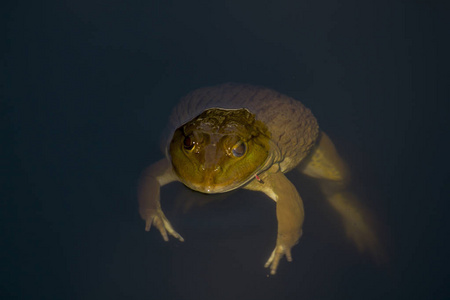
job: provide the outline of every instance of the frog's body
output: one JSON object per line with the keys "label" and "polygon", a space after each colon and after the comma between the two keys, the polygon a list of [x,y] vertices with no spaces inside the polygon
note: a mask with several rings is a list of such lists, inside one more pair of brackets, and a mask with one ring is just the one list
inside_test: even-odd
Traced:
{"label": "frog's body", "polygon": [[180,181],[190,188],[205,193],[222,193],[241,187],[246,189],[264,192],[277,203],[278,235],[276,247],[265,266],[271,266],[271,273],[275,274],[280,259],[285,255],[289,261],[292,260],[290,251],[302,235],[302,227],[304,216],[302,200],[296,189],[283,174],[297,167],[305,174],[322,179],[323,187],[329,201],[342,216],[348,233],[360,248],[370,248],[373,252],[377,245],[376,238],[365,222],[362,213],[351,195],[344,190],[348,175],[345,165],[338,155],[331,140],[321,131],[313,114],[298,101],[269,89],[247,85],[231,84],[224,84],[218,86],[198,89],[185,96],[175,108],[170,118],[169,132],[172,133],[165,144],[166,158],[149,167],[142,178],[139,196],[140,210],[141,217],[146,221],[146,231],[153,224],[159,229],[165,240],[169,239],[166,232],[183,241],[181,236],[174,231],[161,209],[159,198],[160,186],[173,181]]}

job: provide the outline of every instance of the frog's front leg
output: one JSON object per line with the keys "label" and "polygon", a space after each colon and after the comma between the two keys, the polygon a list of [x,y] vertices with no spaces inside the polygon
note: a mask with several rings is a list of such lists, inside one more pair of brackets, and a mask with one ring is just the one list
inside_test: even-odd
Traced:
{"label": "frog's front leg", "polygon": [[138,190],[139,212],[141,217],[145,222],[145,230],[149,231],[152,225],[153,225],[159,230],[165,241],[168,241],[168,233],[179,240],[184,241],[180,234],[175,231],[161,209],[160,198],[160,187],[166,184],[176,180],[176,178],[172,170],[170,163],[166,158],[153,164],[146,169],[141,176]]}
{"label": "frog's front leg", "polygon": [[264,267],[270,267],[272,276],[275,274],[281,258],[285,255],[288,261],[292,261],[291,249],[298,241],[302,234],[302,226],[304,219],[304,212],[302,199],[294,186],[278,168],[278,166],[274,166],[261,176],[260,180],[254,180],[244,188],[247,189],[261,191],[265,193],[277,203],[276,207],[276,211],[278,223],[278,232],[276,246],[267,262]]}

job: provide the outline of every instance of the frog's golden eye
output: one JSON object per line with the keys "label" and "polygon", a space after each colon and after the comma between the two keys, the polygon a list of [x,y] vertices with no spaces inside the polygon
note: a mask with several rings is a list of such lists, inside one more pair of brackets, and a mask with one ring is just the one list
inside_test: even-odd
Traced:
{"label": "frog's golden eye", "polygon": [[247,147],[245,142],[241,141],[240,141],[234,145],[232,149],[232,154],[236,157],[241,157],[246,153]]}
{"label": "frog's golden eye", "polygon": [[183,145],[186,150],[192,150],[194,148],[195,144],[191,136],[187,136],[184,138]]}

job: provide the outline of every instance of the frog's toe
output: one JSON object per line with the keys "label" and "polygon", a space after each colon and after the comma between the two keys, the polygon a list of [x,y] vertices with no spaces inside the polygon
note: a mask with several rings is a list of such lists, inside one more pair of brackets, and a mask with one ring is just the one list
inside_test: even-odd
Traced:
{"label": "frog's toe", "polygon": [[163,219],[164,226],[168,233],[174,237],[175,238],[182,242],[184,242],[184,238],[178,233],[174,230],[170,223],[166,218],[164,221]]}
{"label": "frog's toe", "polygon": [[277,245],[275,249],[273,251],[270,257],[267,262],[266,261],[265,268],[271,267],[270,268],[270,273],[271,275],[275,275],[280,261],[285,254],[287,259],[290,263],[292,260],[291,250],[290,248],[283,245]]}
{"label": "frog's toe", "polygon": [[154,216],[150,222],[148,223],[150,224],[149,229],[150,231],[151,225],[154,225],[160,232],[160,233],[165,241],[167,242],[169,240],[166,228],[164,223],[162,219],[158,216]]}
{"label": "frog's toe", "polygon": [[165,242],[169,240],[169,234],[175,238],[182,242],[184,241],[183,237],[180,234],[175,231],[170,223],[167,219],[162,211],[158,211],[156,212],[148,213],[145,217],[145,230],[149,232],[153,224],[159,231]]}

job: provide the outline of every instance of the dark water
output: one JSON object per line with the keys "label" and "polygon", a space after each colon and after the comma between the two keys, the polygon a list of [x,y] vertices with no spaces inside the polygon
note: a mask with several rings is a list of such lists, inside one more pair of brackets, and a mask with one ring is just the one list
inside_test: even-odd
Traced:
{"label": "dark water", "polygon": [[[447,8],[438,1],[316,1],[258,1],[44,1],[18,1],[2,4],[2,24],[5,29],[2,70],[2,194],[1,299],[420,299],[448,299],[448,187],[447,104],[449,97]],[[263,195],[240,190],[208,205],[195,206],[183,214],[186,204],[196,197],[209,201],[175,183],[162,188],[163,205],[171,222],[187,241],[165,243],[154,230],[147,234],[137,212],[136,183],[141,169],[162,157],[157,144],[172,106],[188,90],[229,81],[265,85],[299,99],[312,110],[355,174],[354,190],[384,225],[384,239],[390,263],[380,268],[348,242],[339,221],[310,180],[290,174],[305,201],[306,217],[303,238],[293,251],[294,261],[289,264],[283,259],[277,275],[268,277],[263,265],[275,242],[276,225],[275,205]]]}

